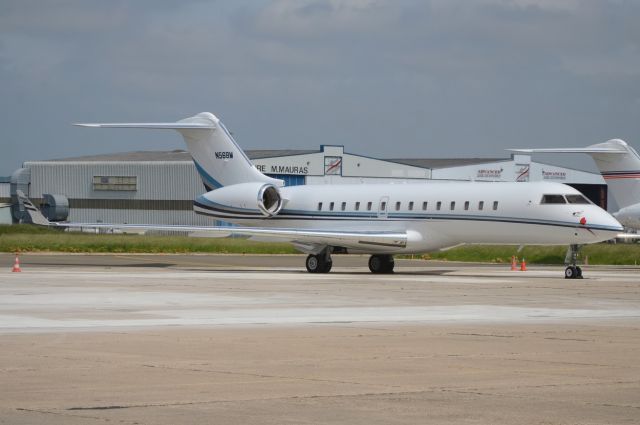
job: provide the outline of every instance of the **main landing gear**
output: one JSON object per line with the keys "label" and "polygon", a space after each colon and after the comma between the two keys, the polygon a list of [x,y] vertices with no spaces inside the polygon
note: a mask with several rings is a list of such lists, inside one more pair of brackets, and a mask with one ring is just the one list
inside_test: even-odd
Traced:
{"label": "main landing gear", "polygon": [[370,271],[375,274],[388,274],[393,273],[395,263],[392,255],[372,255],[370,258],[368,263]]}
{"label": "main landing gear", "polygon": [[[328,273],[332,267],[332,259],[329,251],[325,251],[319,254],[310,254],[306,259],[306,268],[309,273]],[[372,255],[369,260],[369,268],[372,273],[379,274],[388,274],[393,273],[395,263],[392,255]]]}
{"label": "main landing gear", "polygon": [[307,257],[306,262],[306,267],[308,272],[313,273],[327,273],[331,270],[332,266],[332,261],[331,257],[329,253],[322,253],[317,255],[312,254]]}
{"label": "main landing gear", "polygon": [[574,244],[570,246],[565,259],[565,264],[570,262],[570,265],[566,267],[565,272],[565,279],[583,279],[582,270],[580,267],[576,265],[579,252],[581,246]]}

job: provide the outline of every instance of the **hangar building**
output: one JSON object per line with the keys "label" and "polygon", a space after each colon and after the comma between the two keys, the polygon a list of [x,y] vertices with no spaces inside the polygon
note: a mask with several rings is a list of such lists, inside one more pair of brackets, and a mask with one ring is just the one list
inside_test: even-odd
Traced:
{"label": "hangar building", "polygon": [[[14,219],[19,219],[23,216],[17,203],[16,190],[20,189],[47,212],[48,216],[78,222],[208,225],[217,224],[210,218],[194,214],[191,201],[205,190],[188,152],[177,150],[133,152],[39,161],[28,161],[11,176],[11,197]],[[285,185],[365,183],[427,184],[434,179],[478,181],[553,181],[569,184],[579,189],[597,204],[607,207],[607,187],[602,177],[598,174],[531,161],[530,155],[513,154],[508,158],[425,159],[380,159],[344,152],[343,146],[322,145],[319,150],[255,150],[245,152],[262,173],[284,180]]]}

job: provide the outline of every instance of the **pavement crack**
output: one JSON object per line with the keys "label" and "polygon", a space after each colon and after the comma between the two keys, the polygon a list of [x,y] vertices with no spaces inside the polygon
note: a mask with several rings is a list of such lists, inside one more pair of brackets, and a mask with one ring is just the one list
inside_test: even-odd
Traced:
{"label": "pavement crack", "polygon": [[359,385],[366,385],[360,382],[339,380],[292,376],[280,375],[274,375],[245,372],[238,372],[226,370],[222,370],[178,367],[160,366],[157,365],[143,364],[143,367],[185,371],[211,373],[238,376],[244,376],[271,379],[298,380],[312,382],[320,382],[344,384]]}
{"label": "pavement crack", "polygon": [[122,409],[126,409],[132,407],[130,406],[113,405],[111,406],[102,406],[80,407],[75,407],[67,408],[66,410],[72,411],[83,410],[101,410]]}
{"label": "pavement crack", "polygon": [[[51,415],[69,418],[82,419],[87,419],[100,421],[105,422],[112,422],[112,420],[104,417],[84,415],[72,414],[64,412],[60,412],[42,409],[16,408],[17,411],[29,413],[36,413],[46,415]],[[124,420],[118,421],[121,423],[139,424],[139,422],[132,422]],[[70,410],[69,408],[65,410]]]}
{"label": "pavement crack", "polygon": [[508,335],[490,334],[470,333],[449,333],[449,335],[470,336],[490,337],[503,338],[515,338],[515,336],[513,335]]}

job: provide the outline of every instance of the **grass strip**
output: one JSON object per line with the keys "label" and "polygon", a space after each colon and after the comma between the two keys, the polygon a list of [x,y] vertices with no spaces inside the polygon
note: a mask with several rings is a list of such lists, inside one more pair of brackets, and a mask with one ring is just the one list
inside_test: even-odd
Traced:
{"label": "grass strip", "polygon": [[[510,263],[513,254],[520,260],[524,258],[528,264],[563,264],[567,250],[567,246],[526,246],[518,253],[518,246],[508,246],[467,245],[446,251],[423,254],[421,258],[445,261],[504,263]],[[622,243],[618,244],[606,243],[584,245],[580,252],[582,260],[587,260],[588,264],[597,265],[640,265],[640,244],[634,243]]]}
{"label": "grass strip", "polygon": [[[84,253],[234,253],[257,254],[285,254],[298,253],[291,245],[286,243],[258,242],[241,238],[198,238],[182,236],[162,236],[152,235],[71,233],[36,226],[24,225],[4,226],[0,224],[0,252],[61,252]],[[563,264],[567,248],[563,246],[526,246],[520,253],[517,246],[468,245],[449,250],[408,257],[448,261],[501,263],[509,263],[513,254],[521,260],[523,256],[529,264]],[[610,244],[602,243],[584,246],[581,252],[583,258],[587,258],[589,264],[608,265],[638,265],[640,261],[640,244],[636,243]]]}
{"label": "grass strip", "polygon": [[286,243],[257,242],[240,238],[199,238],[183,236],[167,236],[124,234],[97,234],[73,232],[64,232],[59,230],[30,226],[18,225],[20,226],[0,226],[0,252],[60,252],[83,253],[244,253],[267,254],[287,254],[296,253],[292,246]]}

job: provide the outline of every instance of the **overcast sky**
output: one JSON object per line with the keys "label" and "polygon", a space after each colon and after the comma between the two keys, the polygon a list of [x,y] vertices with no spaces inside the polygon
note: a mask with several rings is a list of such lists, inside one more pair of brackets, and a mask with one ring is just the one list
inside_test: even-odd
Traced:
{"label": "overcast sky", "polygon": [[174,121],[207,110],[219,116],[245,149],[317,149],[320,144],[343,144],[346,151],[378,157],[506,157],[505,147],[584,146],[618,136],[640,148],[640,0],[398,0],[128,1],[0,1],[0,175],[10,175],[23,161],[122,151],[180,149],[184,147],[178,134],[135,130],[96,130],[71,127],[72,122],[121,121]]}

